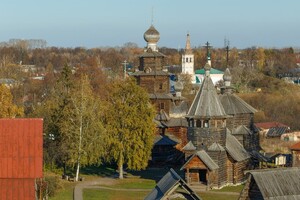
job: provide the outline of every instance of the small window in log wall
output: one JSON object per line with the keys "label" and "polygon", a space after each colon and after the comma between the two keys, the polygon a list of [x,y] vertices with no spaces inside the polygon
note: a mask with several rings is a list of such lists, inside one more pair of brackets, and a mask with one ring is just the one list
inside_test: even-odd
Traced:
{"label": "small window in log wall", "polygon": [[163,83],[160,83],[159,85],[159,89],[162,90],[163,88]]}
{"label": "small window in log wall", "polygon": [[204,128],[209,128],[209,120],[204,120]]}

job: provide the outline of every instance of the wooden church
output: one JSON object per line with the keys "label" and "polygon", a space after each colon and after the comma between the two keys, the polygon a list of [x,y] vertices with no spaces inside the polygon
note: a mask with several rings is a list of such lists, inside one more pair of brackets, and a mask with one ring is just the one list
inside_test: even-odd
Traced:
{"label": "wooden church", "polygon": [[183,160],[183,152],[179,150],[187,143],[187,122],[184,117],[189,106],[183,100],[180,94],[180,92],[184,87],[177,82],[175,88],[177,95],[170,94],[170,78],[171,74],[166,70],[164,68],[166,56],[158,51],[157,44],[161,36],[152,24],[149,29],[144,34],[144,38],[147,43],[147,46],[144,51],[139,57],[139,65],[138,70],[131,75],[136,78],[137,84],[146,89],[149,95],[150,102],[155,106],[157,113],[154,120],[157,125],[157,130],[155,142],[153,149],[151,161],[160,165],[170,161],[174,163],[179,162],[179,160]]}
{"label": "wooden church", "polygon": [[223,77],[225,85],[218,94],[210,76],[211,65],[209,51],[207,51],[208,61],[204,67],[205,71],[205,77],[191,105],[187,105],[180,93],[183,87],[179,82],[175,83],[176,95],[170,94],[170,73],[163,68],[165,62],[166,56],[158,51],[157,43],[160,37],[159,33],[152,24],[149,29],[144,33],[144,38],[147,43],[144,53],[139,56],[140,64],[138,71],[132,74],[137,79],[137,83],[148,91],[150,100],[157,109],[157,113],[155,120],[157,127],[156,137],[152,153],[152,161],[160,166],[173,161],[172,164],[180,165],[185,174],[185,179],[188,184],[197,184],[203,185],[208,188],[220,188],[226,185],[243,183],[246,179],[244,171],[252,168],[250,152],[259,148],[258,133],[254,131],[253,121],[253,117],[256,110],[251,106],[234,94],[234,88],[230,86],[231,76],[229,69],[226,69]]}

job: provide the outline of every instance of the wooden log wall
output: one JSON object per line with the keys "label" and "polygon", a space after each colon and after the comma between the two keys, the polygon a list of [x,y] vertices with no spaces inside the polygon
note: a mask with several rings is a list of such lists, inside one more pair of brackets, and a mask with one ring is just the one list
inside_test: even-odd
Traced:
{"label": "wooden log wall", "polygon": [[142,87],[146,89],[148,93],[166,93],[166,94],[170,93],[169,76],[150,76],[146,75],[144,76],[140,76],[138,79],[138,84]]}
{"label": "wooden log wall", "polygon": [[251,130],[253,129],[253,114],[249,113],[250,114],[246,113],[248,114],[239,114],[233,115],[233,117],[227,119],[227,127],[231,130],[238,127],[238,126],[243,125],[244,125]]}
{"label": "wooden log wall", "polygon": [[170,134],[176,137],[180,142],[177,146],[176,144],[176,148],[180,150],[188,143],[187,136],[187,127],[171,127],[167,129],[167,134]]}
{"label": "wooden log wall", "polygon": [[234,183],[233,179],[234,175],[234,162],[235,162],[232,158],[231,156],[227,155],[226,165],[227,167],[227,181],[229,184],[233,184]]}
{"label": "wooden log wall", "polygon": [[207,147],[211,146],[214,142],[216,142],[223,146],[225,146],[226,140],[226,129],[224,128],[204,128],[192,127],[188,127],[188,140],[190,141],[194,144],[197,149],[201,149],[203,146],[203,145]]}
{"label": "wooden log wall", "polygon": [[149,67],[153,70],[157,70],[158,71],[163,70],[163,66],[165,65],[165,61],[164,57],[156,57],[152,56],[154,57],[140,57],[140,64],[139,69],[140,71],[144,71],[145,68]]}

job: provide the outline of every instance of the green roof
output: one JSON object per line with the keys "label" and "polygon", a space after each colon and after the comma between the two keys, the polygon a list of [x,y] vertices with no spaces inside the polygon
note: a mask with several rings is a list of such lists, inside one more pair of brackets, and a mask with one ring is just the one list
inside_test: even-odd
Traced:
{"label": "green roof", "polygon": [[[210,74],[224,74],[224,72],[213,68],[210,69]],[[195,74],[205,74],[205,70],[203,68],[201,69],[197,70],[196,69]]]}

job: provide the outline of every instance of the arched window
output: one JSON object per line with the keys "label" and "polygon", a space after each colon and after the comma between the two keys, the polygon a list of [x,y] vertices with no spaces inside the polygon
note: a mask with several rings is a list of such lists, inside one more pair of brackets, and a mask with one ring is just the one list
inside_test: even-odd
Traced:
{"label": "arched window", "polygon": [[190,62],[188,60],[190,59],[186,58],[186,62]]}

